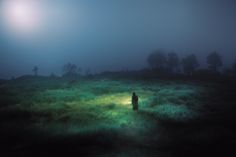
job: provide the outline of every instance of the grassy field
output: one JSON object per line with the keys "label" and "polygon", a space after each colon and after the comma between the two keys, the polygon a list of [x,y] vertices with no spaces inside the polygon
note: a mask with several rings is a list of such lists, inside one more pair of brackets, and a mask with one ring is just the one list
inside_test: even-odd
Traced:
{"label": "grassy field", "polygon": [[[146,81],[121,79],[117,80],[111,79],[93,79],[72,81],[53,78],[37,78],[29,77],[5,82],[0,85],[0,119],[2,152],[12,155],[28,155],[41,156],[50,154],[55,155],[55,153],[59,155],[73,153],[81,154],[85,156],[117,156],[121,157],[132,156],[136,157],[147,156],[184,156],[186,155],[197,156],[209,148],[208,144],[215,148],[225,146],[222,140],[227,139],[233,139],[226,142],[227,145],[235,142],[235,138],[234,131],[232,126],[234,121],[234,112],[227,112],[235,109],[232,101],[225,102],[225,97],[219,95],[218,88],[222,89],[220,84],[197,82],[152,80]],[[131,101],[131,94],[135,91],[139,97],[139,106],[140,110],[136,112],[132,110]]]}

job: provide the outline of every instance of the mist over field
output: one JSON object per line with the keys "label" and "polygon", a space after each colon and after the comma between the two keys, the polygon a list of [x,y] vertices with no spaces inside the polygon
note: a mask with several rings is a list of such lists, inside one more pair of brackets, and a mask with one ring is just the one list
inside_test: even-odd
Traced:
{"label": "mist over field", "polygon": [[[85,70],[89,69],[94,73],[110,70],[130,69],[130,70],[146,68],[148,65],[146,59],[149,54],[158,49],[176,52],[182,57],[193,53],[197,55],[202,67],[206,67],[205,57],[214,50],[220,53],[223,58],[226,67],[230,67],[232,63],[236,60],[236,33],[234,28],[236,27],[236,3],[232,0],[223,1],[219,0],[212,1],[210,0],[205,1],[183,0],[177,1],[151,0],[147,1],[141,0],[130,0],[126,1],[104,0],[98,2],[94,0],[87,1],[83,0],[75,1],[71,0],[47,1],[23,0],[27,8],[15,6],[14,2],[3,0],[0,3],[0,44],[1,48],[0,67],[0,78],[7,78],[16,77],[25,74],[30,74],[32,67],[36,65],[40,68],[40,75],[48,75],[54,73],[61,75],[62,73],[61,69],[64,64],[71,62]],[[13,17],[13,21],[8,19]]]}

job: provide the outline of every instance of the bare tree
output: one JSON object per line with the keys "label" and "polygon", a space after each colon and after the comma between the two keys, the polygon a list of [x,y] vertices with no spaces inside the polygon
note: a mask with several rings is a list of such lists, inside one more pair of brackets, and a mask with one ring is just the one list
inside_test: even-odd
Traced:
{"label": "bare tree", "polygon": [[76,76],[77,74],[77,66],[74,64],[68,63],[64,65],[63,68],[63,76],[72,77]]}

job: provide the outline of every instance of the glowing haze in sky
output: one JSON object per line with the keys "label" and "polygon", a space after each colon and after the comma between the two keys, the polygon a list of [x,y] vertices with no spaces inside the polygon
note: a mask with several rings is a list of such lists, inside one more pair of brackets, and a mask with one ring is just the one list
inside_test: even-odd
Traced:
{"label": "glowing haze in sky", "polygon": [[9,30],[10,31],[14,31],[17,33],[27,33],[31,32],[36,31],[39,26],[40,28],[41,18],[43,10],[41,10],[40,6],[35,2],[37,1],[27,0],[8,0],[3,2],[2,3],[2,12],[5,24],[8,26]]}
{"label": "glowing haze in sky", "polygon": [[236,58],[236,2],[232,0],[145,0],[39,0],[0,0],[0,78],[7,78],[31,73],[32,67],[38,65],[40,74],[47,75],[53,72],[60,75],[62,65],[68,62],[73,62],[85,70],[89,68],[92,72],[96,72],[104,70],[117,70],[125,68],[134,69],[142,68],[146,66],[146,58],[149,53],[160,48],[169,51],[175,51],[181,56],[192,53],[196,53],[204,66],[204,59],[209,52],[216,50],[222,55],[225,61],[226,65],[230,65]]}

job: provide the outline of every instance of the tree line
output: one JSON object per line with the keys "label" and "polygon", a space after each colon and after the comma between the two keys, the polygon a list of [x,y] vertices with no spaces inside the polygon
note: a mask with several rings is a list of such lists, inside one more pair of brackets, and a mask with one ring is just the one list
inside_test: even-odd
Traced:
{"label": "tree line", "polygon": [[[157,50],[150,54],[149,55],[147,59],[149,66],[152,70],[161,71],[167,71],[171,73],[178,73],[182,72],[187,75],[192,75],[200,65],[196,55],[195,54],[191,54],[186,56],[181,59],[178,55],[177,53],[173,52],[167,53],[167,54],[160,50]],[[219,73],[219,69],[223,66],[223,63],[221,55],[217,52],[216,51],[209,53],[207,57],[206,58],[206,62],[208,66],[208,70],[215,73]],[[236,63],[232,66],[231,70],[232,72],[236,72]]]}
{"label": "tree line", "polygon": [[[214,51],[208,54],[206,58],[206,62],[208,66],[208,68],[203,69],[199,69],[200,64],[195,54],[191,54],[183,57],[184,58],[180,58],[178,54],[174,52],[165,53],[165,52],[161,50],[157,50],[149,54],[147,58],[147,62],[152,72],[153,73],[164,74],[162,73],[175,74],[184,74],[190,76],[196,73],[197,72],[201,72],[205,74],[218,74],[223,73],[227,75],[236,76],[236,62],[233,64],[231,68],[226,69],[226,68],[221,71],[219,69],[223,67],[223,63],[221,55],[218,52]],[[90,69],[84,70],[82,75],[82,69],[76,66],[78,65],[72,63],[68,63],[64,65],[63,65],[62,69],[63,75],[62,73],[62,77],[73,78],[77,78],[83,75],[86,76],[92,76]],[[35,76],[37,76],[39,68],[35,65],[32,71],[33,71]],[[52,72],[51,77],[55,76]]]}

